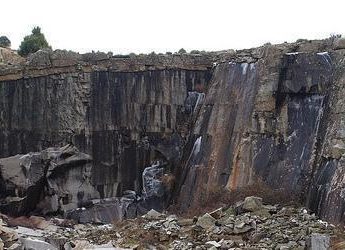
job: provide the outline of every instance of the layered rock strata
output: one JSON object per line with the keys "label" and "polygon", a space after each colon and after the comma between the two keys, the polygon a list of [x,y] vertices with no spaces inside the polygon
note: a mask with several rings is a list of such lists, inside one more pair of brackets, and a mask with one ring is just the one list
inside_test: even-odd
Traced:
{"label": "layered rock strata", "polygon": [[345,141],[342,131],[344,116],[343,86],[344,70],[344,50],[331,40],[320,40],[277,45],[266,45],[255,49],[193,55],[166,55],[126,57],[115,57],[102,53],[97,53],[81,55],[64,51],[40,51],[30,57],[26,63],[2,66],[0,72],[0,156],[5,157],[39,151],[52,146],[60,146],[70,143],[91,157],[91,185],[101,199],[123,195],[127,189],[142,194],[145,168],[152,168],[156,162],[161,162],[163,171],[157,181],[150,184],[167,183],[163,179],[175,180],[174,190],[161,201],[165,203],[173,197],[185,209],[201,201],[217,186],[233,189],[255,184],[257,180],[264,181],[273,188],[280,188],[300,195],[302,201],[324,218],[334,222],[343,221],[344,185],[342,170]]}

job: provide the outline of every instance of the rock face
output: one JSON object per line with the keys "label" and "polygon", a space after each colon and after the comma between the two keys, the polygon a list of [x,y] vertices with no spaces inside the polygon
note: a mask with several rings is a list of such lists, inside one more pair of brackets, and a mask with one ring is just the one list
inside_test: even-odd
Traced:
{"label": "rock face", "polygon": [[299,194],[309,207],[333,222],[343,221],[343,199],[342,192],[344,184],[341,164],[344,152],[344,141],[341,130],[343,119],[343,67],[344,50],[325,52],[290,52],[285,48],[273,47],[261,49],[262,58],[250,63],[220,63],[215,70],[203,105],[194,128],[191,144],[195,146],[186,153],[185,161],[181,165],[181,179],[178,199],[184,208],[198,202],[217,185],[232,189],[255,184],[257,180],[263,180],[272,187],[285,189],[286,191]]}
{"label": "rock face", "polygon": [[0,108],[1,112],[0,133],[0,154],[4,157],[34,151],[39,151],[53,145],[72,143],[80,150],[92,156],[93,160],[92,177],[93,183],[99,192],[102,198],[121,195],[122,191],[130,189],[137,191],[141,190],[142,181],[141,174],[145,167],[150,166],[153,160],[168,161],[172,163],[177,161],[187,133],[192,112],[187,113],[184,109],[184,103],[189,92],[193,92],[198,86],[202,89],[206,87],[209,75],[208,71],[196,70],[169,69],[165,70],[145,71],[135,73],[103,71],[88,73],[78,72],[2,82],[0,86]]}
{"label": "rock face", "polygon": [[[273,188],[282,188],[290,192],[299,194],[308,207],[332,222],[344,221],[343,214],[344,203],[343,156],[345,152],[345,133],[342,128],[345,120],[344,89],[345,79],[344,50],[330,40],[321,40],[260,47],[255,49],[196,55],[176,55],[117,57],[102,53],[93,53],[82,55],[65,51],[40,51],[33,55],[23,64],[0,66],[0,156],[4,158],[2,182],[0,186],[12,201],[21,204],[31,189],[42,186],[41,171],[54,192],[47,196],[52,200],[68,200],[66,206],[82,201],[98,204],[97,200],[120,196],[131,191],[143,195],[146,210],[165,203],[171,198],[176,199],[183,210],[201,201],[215,188],[220,186],[232,189],[254,184],[261,179]],[[11,164],[25,166],[20,156],[14,155],[40,151],[50,147],[59,147],[71,143],[92,160],[83,159],[82,168],[71,168],[62,163],[56,168],[35,161],[46,161],[42,156],[31,155],[32,172],[24,173],[18,168],[5,167]],[[80,188],[72,187],[79,175],[76,169],[86,174],[87,186]],[[174,175],[175,182],[174,189],[168,188],[163,178]],[[62,198],[64,191],[68,186],[73,197]],[[68,176],[58,179],[61,169],[67,169]],[[23,177],[28,178],[28,174],[32,175],[28,183],[23,183]],[[23,206],[21,211],[34,209]]]}

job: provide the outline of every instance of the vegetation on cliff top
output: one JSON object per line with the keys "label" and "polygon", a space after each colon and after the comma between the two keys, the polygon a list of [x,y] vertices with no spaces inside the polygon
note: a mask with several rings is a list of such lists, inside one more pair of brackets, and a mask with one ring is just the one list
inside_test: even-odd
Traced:
{"label": "vegetation on cliff top", "polygon": [[41,49],[47,48],[51,48],[48,43],[43,33],[41,33],[41,28],[37,26],[33,28],[32,33],[31,35],[25,36],[23,41],[22,41],[18,51],[19,55],[24,56],[26,56],[32,53],[34,53]]}
{"label": "vegetation on cliff top", "polygon": [[11,45],[11,41],[7,38],[9,37],[4,36],[0,36],[0,47],[7,48],[9,48]]}

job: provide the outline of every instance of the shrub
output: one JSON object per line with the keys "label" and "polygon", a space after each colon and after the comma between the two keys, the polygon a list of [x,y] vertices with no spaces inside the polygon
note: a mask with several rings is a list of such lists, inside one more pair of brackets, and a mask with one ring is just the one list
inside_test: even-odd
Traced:
{"label": "shrub", "polygon": [[200,54],[202,53],[198,50],[194,50],[190,51],[190,54]]}
{"label": "shrub", "polygon": [[41,49],[46,48],[51,48],[46,40],[44,35],[41,31],[40,27],[36,27],[32,29],[32,34],[24,37],[24,39],[21,43],[18,53],[22,56],[26,56],[30,54],[30,53],[34,53]]}
{"label": "shrub", "polygon": [[332,33],[334,34],[330,34],[330,38],[333,39],[338,39],[342,37],[342,34],[336,34]]}
{"label": "shrub", "polygon": [[7,48],[11,46],[11,41],[7,38],[9,37],[4,36],[0,36],[0,47]]}
{"label": "shrub", "polygon": [[181,48],[178,52],[179,54],[183,54],[187,53],[185,49]]}
{"label": "shrub", "polygon": [[341,38],[342,38],[342,35],[340,34],[330,34],[329,38],[327,39],[332,43]]}

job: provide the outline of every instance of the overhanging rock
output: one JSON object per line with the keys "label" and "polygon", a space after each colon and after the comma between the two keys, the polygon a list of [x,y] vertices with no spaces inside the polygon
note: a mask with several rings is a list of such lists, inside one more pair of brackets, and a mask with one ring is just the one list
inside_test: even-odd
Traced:
{"label": "overhanging rock", "polygon": [[0,177],[1,199],[0,211],[15,215],[26,214],[30,212],[35,211],[45,214],[53,212],[63,212],[70,209],[76,208],[86,200],[99,198],[99,194],[92,185],[91,180],[91,167],[90,163],[92,159],[89,155],[79,152],[77,148],[70,145],[59,148],[49,148],[40,152],[31,153],[24,155],[18,155],[11,157],[0,159]]}

